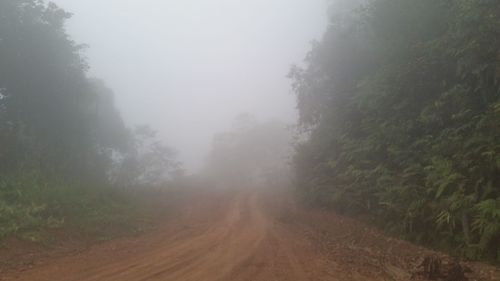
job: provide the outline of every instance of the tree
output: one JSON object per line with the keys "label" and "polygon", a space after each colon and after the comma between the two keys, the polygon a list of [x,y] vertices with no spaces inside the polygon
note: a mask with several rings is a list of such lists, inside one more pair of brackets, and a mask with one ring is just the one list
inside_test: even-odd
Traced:
{"label": "tree", "polygon": [[149,127],[143,125],[136,128],[133,134],[133,145],[124,153],[119,155],[115,162],[115,168],[112,172],[112,178],[116,185],[125,187],[136,186],[159,186],[171,180],[182,172],[181,165],[176,158],[176,152],[171,148],[167,146],[157,139],[156,132]]}
{"label": "tree", "polygon": [[496,210],[492,200],[499,197],[500,141],[499,119],[500,75],[499,59],[500,41],[500,7],[498,1],[446,1],[374,0],[362,2],[358,9],[330,9],[341,12],[332,15],[331,23],[322,41],[315,43],[306,60],[306,68],[294,67],[291,72],[300,116],[300,126],[309,136],[298,145],[294,161],[298,188],[302,196],[310,203],[334,207],[342,211],[369,214],[389,229],[416,241],[443,248],[454,249],[471,257],[498,256],[500,233],[497,228],[490,227],[486,231],[485,225],[498,225],[500,221],[492,215]]}
{"label": "tree", "polygon": [[104,173],[94,174],[100,170],[95,168],[95,160],[105,158],[101,148],[118,146],[119,141],[97,137],[98,131],[102,134],[101,126],[109,120],[115,120],[114,131],[124,131],[120,116],[111,101],[97,112],[95,107],[103,96],[103,83],[87,79],[86,74],[88,67],[80,52],[84,47],[74,43],[64,30],[64,23],[71,15],[60,9],[54,4],[45,5],[42,1],[17,0],[1,2],[0,13],[0,86],[2,90],[0,122],[4,152],[0,157],[1,172],[14,172],[20,169],[36,169],[47,175],[52,174],[73,179],[80,178],[92,178],[104,180]]}
{"label": "tree", "polygon": [[252,116],[248,114],[243,114],[236,117],[233,127],[230,131],[217,134],[214,138],[211,151],[207,165],[208,172],[223,185],[237,187],[242,187],[254,185],[270,184],[274,180],[281,180],[286,177],[288,156],[290,149],[290,133],[285,124],[278,121],[259,122]]}

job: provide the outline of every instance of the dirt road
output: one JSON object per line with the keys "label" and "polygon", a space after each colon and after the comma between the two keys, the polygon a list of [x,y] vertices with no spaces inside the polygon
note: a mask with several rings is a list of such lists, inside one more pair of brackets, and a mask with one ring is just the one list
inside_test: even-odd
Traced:
{"label": "dirt road", "polygon": [[[264,192],[236,192],[232,195],[221,194],[215,195],[201,194],[176,219],[167,223],[157,230],[140,237],[123,239],[98,245],[85,252],[48,261],[27,270],[4,276],[3,280],[62,281],[96,281],[100,280],[121,281],[159,280],[164,281],[210,281],[214,280],[243,281],[266,281],[281,280],[285,281],[328,280],[334,281],[359,280],[367,281],[382,280],[410,280],[409,267],[427,251],[404,242],[393,240],[350,220],[324,213],[299,212],[278,196]],[[488,276],[478,280],[495,280],[492,274],[496,274],[492,269]]]}

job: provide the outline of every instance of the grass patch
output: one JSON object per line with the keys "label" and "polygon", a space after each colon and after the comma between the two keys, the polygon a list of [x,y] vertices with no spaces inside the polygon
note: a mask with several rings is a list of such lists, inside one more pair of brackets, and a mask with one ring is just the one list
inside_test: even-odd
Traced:
{"label": "grass patch", "polygon": [[167,212],[176,198],[172,195],[177,192],[171,189],[157,189],[125,190],[108,186],[91,186],[52,180],[42,180],[34,174],[29,176],[5,177],[0,179],[0,240],[12,236],[35,242],[42,241],[50,236],[50,231],[64,228],[68,228],[99,239],[106,240],[124,234],[141,232],[150,227],[158,216]]}

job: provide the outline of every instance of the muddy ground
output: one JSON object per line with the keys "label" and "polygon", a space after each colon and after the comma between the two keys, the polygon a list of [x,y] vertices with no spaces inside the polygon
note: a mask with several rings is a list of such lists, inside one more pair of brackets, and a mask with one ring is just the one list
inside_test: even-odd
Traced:
{"label": "muddy ground", "polygon": [[[165,219],[158,228],[141,235],[101,243],[78,250],[74,249],[54,255],[47,255],[42,258],[34,254],[31,262],[9,268],[0,269],[0,280],[53,281],[96,281],[100,280],[121,281],[159,280],[166,281],[210,281],[215,280],[246,281],[340,281],[425,280],[418,272],[418,266],[427,256],[435,256],[442,259],[444,269],[450,260],[444,255],[386,236],[381,232],[355,220],[326,211],[306,210],[297,206],[285,192],[253,190],[248,191],[214,192],[199,192],[186,202],[174,218]],[[500,280],[500,271],[489,265],[478,263],[461,263],[469,280]],[[447,278],[444,271],[443,280]]]}

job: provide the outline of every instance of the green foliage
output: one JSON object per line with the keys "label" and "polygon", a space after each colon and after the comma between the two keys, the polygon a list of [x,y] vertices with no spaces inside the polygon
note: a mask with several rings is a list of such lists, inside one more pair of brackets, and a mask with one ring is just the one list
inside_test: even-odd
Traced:
{"label": "green foliage", "polygon": [[355,214],[360,213],[371,216],[388,230],[425,244],[463,253],[471,257],[500,259],[498,254],[500,234],[496,212],[500,210],[496,200],[500,194],[500,3],[494,0],[474,1],[459,0],[449,1],[374,0],[365,2],[362,7],[336,13],[322,41],[315,44],[306,61],[306,69],[294,67],[291,72],[300,115],[300,124],[308,139],[297,145],[297,152],[294,160],[298,189],[303,197],[311,203],[324,205]]}
{"label": "green foliage", "polygon": [[5,237],[14,235],[28,240],[37,241],[44,239],[51,229],[64,228],[74,229],[92,236],[105,238],[112,235],[137,231],[148,226],[144,219],[150,218],[156,213],[161,213],[161,209],[169,207],[169,202],[165,201],[166,195],[171,190],[143,190],[139,193],[131,190],[126,191],[107,186],[96,186],[92,187],[65,183],[58,180],[48,181],[35,172],[26,175],[3,179],[0,183],[0,240]]}
{"label": "green foliage", "polygon": [[13,0],[0,3],[0,90],[0,147],[0,175],[5,175],[21,171],[36,170],[50,177],[57,176],[72,180],[80,180],[102,182],[106,180],[106,172],[111,166],[110,156],[112,152],[126,149],[127,137],[128,133],[113,103],[113,93],[98,80],[86,78],[88,67],[81,53],[83,46],[76,44],[66,33],[64,26],[65,20],[71,16],[53,4],[46,5],[43,1],[27,0]]}
{"label": "green foliage", "polygon": [[[42,0],[9,0],[0,2],[0,239],[9,235],[19,235],[31,240],[39,240],[44,229],[62,226],[85,228],[93,232],[100,232],[107,228],[116,229],[129,226],[138,206],[124,190],[112,185],[129,186],[137,183],[137,178],[147,173],[148,178],[156,176],[159,170],[176,165],[171,150],[157,142],[143,158],[136,137],[127,129],[114,103],[114,94],[102,81],[87,77],[88,65],[82,53],[85,46],[76,44],[66,32],[64,23],[71,15],[52,3],[47,4]],[[127,178],[127,182],[119,182],[113,177],[116,167],[122,167],[129,158],[136,162],[141,172]]]}

